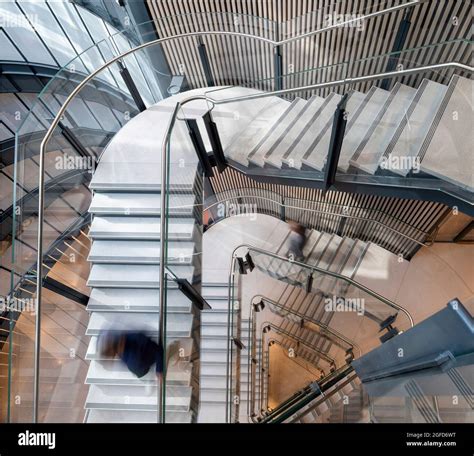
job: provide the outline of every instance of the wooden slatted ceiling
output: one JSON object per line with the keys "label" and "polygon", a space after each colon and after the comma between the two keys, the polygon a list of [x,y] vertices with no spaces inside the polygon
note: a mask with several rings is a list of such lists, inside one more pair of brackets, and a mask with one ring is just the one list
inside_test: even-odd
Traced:
{"label": "wooden slatted ceiling", "polygon": [[[159,35],[163,37],[200,30],[215,30],[240,31],[274,39],[278,36],[282,39],[320,28],[328,23],[327,18],[349,18],[356,14],[366,14],[400,4],[407,0],[343,0],[339,1],[311,0],[147,0],[151,13],[156,20]],[[284,72],[294,74],[285,78],[283,87],[307,85],[347,76],[359,76],[384,71],[387,63],[387,58],[372,58],[391,52],[397,29],[405,13],[404,10],[364,21],[360,30],[356,27],[343,27],[285,45],[282,50]],[[218,85],[249,85],[265,90],[273,90],[273,51],[270,45],[250,39],[231,36],[206,36],[202,38],[206,46],[214,78]],[[471,4],[469,0],[433,0],[414,7],[405,49],[411,49],[435,43],[471,38]],[[162,45],[174,73],[185,73],[191,88],[204,87],[206,83],[197,48],[197,37],[188,37]],[[405,52],[402,57],[404,67],[424,65],[452,60],[470,63],[471,51],[469,43],[456,43],[410,52]],[[442,82],[447,82],[452,72],[445,71],[440,74],[413,75],[401,81],[416,87],[424,76]],[[365,91],[373,84],[369,82],[356,88]],[[318,94],[326,96],[330,89],[326,89]],[[338,63],[337,67],[320,69]],[[176,19],[175,15],[186,15]],[[265,81],[258,84],[254,81]],[[307,71],[316,68],[320,70]]]}

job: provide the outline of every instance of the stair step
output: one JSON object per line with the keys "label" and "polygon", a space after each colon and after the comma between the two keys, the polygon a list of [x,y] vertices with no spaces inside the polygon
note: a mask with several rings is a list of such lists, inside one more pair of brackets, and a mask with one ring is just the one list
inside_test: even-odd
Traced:
{"label": "stair step", "polygon": [[[119,330],[130,331],[132,330],[143,331],[149,334],[158,334],[159,322],[158,314],[154,314],[133,312],[93,312],[90,318],[88,327],[85,334],[90,336],[99,335],[102,331],[111,330]],[[167,320],[167,336],[172,338],[183,337],[191,337],[193,317],[191,314],[173,314],[171,313],[166,316]]]}
{"label": "stair step", "polygon": [[[472,162],[472,146],[474,138],[472,126],[474,118],[472,108],[473,81],[459,76],[453,76],[439,110],[427,136],[422,146],[421,154],[421,170],[424,172],[474,193],[474,182]],[[456,112],[456,117],[452,114]]]}
{"label": "stair step", "polygon": [[299,98],[295,98],[282,115],[277,119],[274,122],[269,129],[266,134],[250,152],[248,156],[249,163],[262,167],[265,165],[264,158],[268,151],[272,146],[298,118],[301,112],[304,108],[306,104],[306,100]]}
{"label": "stair step", "polygon": [[282,158],[292,154],[294,145],[299,143],[300,139],[312,125],[314,121],[324,103],[324,98],[317,96],[313,96],[308,100],[296,119],[291,123],[287,127],[271,146],[268,146],[267,152],[264,158],[265,164],[268,164],[281,169],[282,163]]}
{"label": "stair step", "polygon": [[368,92],[363,101],[355,112],[349,115],[345,135],[340,154],[338,165],[338,171],[347,172],[350,165],[349,161],[366,135],[368,131],[375,121],[377,116],[384,106],[391,92],[373,86]]}
{"label": "stair step", "polygon": [[291,103],[278,97],[271,97],[270,101],[265,104],[264,108],[260,110],[254,118],[248,123],[246,127],[237,133],[230,142],[230,144],[225,151],[225,155],[231,159],[245,166],[248,166],[248,152],[253,150],[257,145],[268,133],[275,122],[275,119],[279,118],[288,108]]}
{"label": "stair step", "polygon": [[[340,94],[330,93],[325,99],[323,104],[310,121],[310,125],[305,131],[303,135],[296,140],[283,158],[285,163],[291,168],[301,169],[302,164],[302,160],[305,155],[311,155],[318,142],[324,133],[327,126],[333,119],[335,110],[341,98]],[[327,155],[327,151],[323,154]]]}
{"label": "stair step", "polygon": [[384,107],[379,113],[373,124],[360,144],[350,161],[351,165],[373,175],[378,168],[384,152],[388,147],[397,129],[400,125],[416,93],[416,89],[397,83],[392,90],[388,99]]}
{"label": "stair step", "polygon": [[[119,311],[156,313],[159,309],[159,292],[153,289],[125,288],[93,288],[90,295],[87,307],[87,311]],[[183,293],[177,289],[171,289],[167,288],[167,308],[169,313],[188,312],[191,310],[191,301],[185,297]]]}
{"label": "stair step", "polygon": [[[102,215],[140,216],[142,215],[161,216],[161,195],[158,193],[115,193],[105,192],[103,193],[95,193],[92,200],[89,210],[90,213]],[[169,194],[168,214],[175,216],[191,216],[194,209],[195,199],[194,195],[180,194]]]}
{"label": "stair step", "polygon": [[[329,150],[332,131],[332,126],[334,121],[334,117],[331,117],[321,131],[319,136],[313,148],[308,149],[302,159],[302,163],[310,167],[319,171],[322,171],[326,163]],[[356,112],[358,107],[359,107],[365,98],[365,94],[357,91],[351,91],[347,100],[346,107],[346,112],[349,119],[351,114]]]}
{"label": "stair step", "polygon": [[[86,384],[117,385],[142,386],[146,384],[155,385],[157,380],[155,373],[155,366],[151,367],[149,372],[145,376],[138,378],[133,374],[121,360],[117,359],[115,360],[91,360],[86,379]],[[191,370],[192,364],[186,361],[178,361],[175,365],[174,361],[170,361],[166,375],[166,381],[167,385],[174,385],[189,386],[191,382]]]}
{"label": "stair step", "polygon": [[[443,98],[448,88],[447,86],[430,80],[424,79],[421,84],[415,97],[392,140],[384,154],[385,163],[382,169],[387,169],[394,173],[405,176],[412,170],[415,164],[414,160],[419,160],[418,154],[428,133],[433,120],[441,104]],[[419,162],[415,165],[419,167]]]}
{"label": "stair step", "polygon": [[[160,218],[156,217],[134,217],[130,216],[126,217],[118,216],[101,216],[97,215],[93,219],[89,233],[89,237],[93,239],[111,239],[116,240],[125,239],[148,240],[160,240]],[[170,240],[191,240],[193,236],[195,225],[194,219],[190,218],[170,219],[168,223],[168,234]]]}
{"label": "stair step", "polygon": [[[144,192],[149,191],[160,191],[162,186],[161,183],[161,164],[134,162],[131,156],[131,162],[101,162],[95,171],[90,184],[90,188],[96,191],[140,191]],[[169,188],[174,191],[192,191],[197,173],[197,163],[186,161],[186,167],[179,163],[169,163],[170,174]]]}
{"label": "stair step", "polygon": [[[138,240],[96,240],[92,244],[87,261],[97,264],[159,264],[160,260],[160,241]],[[194,247],[194,243],[186,241],[172,241],[168,243],[167,264],[191,264],[193,260]]]}
{"label": "stair step", "polygon": [[[146,387],[138,386],[120,386],[98,385],[90,385],[89,392],[86,401],[85,407],[90,409],[111,410],[141,410],[156,411],[157,407],[157,402],[158,390],[156,386],[150,386]],[[166,389],[166,410],[173,411],[189,411],[191,400],[191,387],[171,386]]]}
{"label": "stair step", "polygon": [[[124,288],[159,288],[159,265],[130,265],[108,264],[94,264],[92,266],[87,284],[89,287]],[[191,283],[194,270],[191,266],[180,266],[172,266],[173,271],[178,277],[188,279]],[[170,281],[167,286],[173,287],[173,283]]]}
{"label": "stair step", "polygon": [[[107,410],[91,409],[88,414],[86,422],[89,423],[158,423],[157,411],[133,411],[129,410],[125,411],[117,410]],[[191,423],[193,415],[192,412],[176,412],[166,411],[165,416],[165,423]]]}

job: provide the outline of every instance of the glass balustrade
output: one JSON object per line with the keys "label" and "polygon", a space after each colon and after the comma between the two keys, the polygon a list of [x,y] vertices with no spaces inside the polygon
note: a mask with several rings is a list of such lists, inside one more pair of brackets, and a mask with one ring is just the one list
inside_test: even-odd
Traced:
{"label": "glass balustrade", "polygon": [[[154,272],[164,290],[162,314],[155,312],[154,337],[158,339],[160,327],[166,358],[174,356],[173,369],[167,369],[157,389],[157,420],[166,421],[169,414],[181,412],[195,375],[191,361],[196,349],[174,344],[176,338],[191,338],[195,317],[181,319],[176,333],[174,303],[180,300],[178,279],[186,279],[199,295],[203,202],[201,198],[204,172],[189,134],[194,122],[200,131],[209,131],[202,118],[210,109],[227,159],[251,174],[323,182],[327,165],[333,158],[329,151],[334,112],[342,94],[349,93],[347,125],[336,176],[343,186],[356,183],[442,190],[467,200],[471,191],[453,178],[460,165],[445,179],[434,168],[437,161],[435,155],[425,154],[423,160],[431,158],[432,167],[421,168],[423,176],[416,177],[412,169],[403,177],[378,168],[372,175],[344,148],[373,85],[383,84],[384,77],[350,82],[354,78],[366,76],[367,64],[347,59],[339,64],[277,75],[273,66],[273,41],[294,36],[294,26],[279,35],[273,22],[244,15],[206,14],[164,18],[156,24],[157,30],[166,29],[167,23],[179,21],[192,31],[185,36],[145,47],[122,58],[95,75],[62,111],[61,106],[96,69],[139,44],[123,32],[96,43],[62,68],[43,90],[33,108],[16,133],[15,158],[10,168],[3,170],[14,180],[13,203],[10,209],[12,241],[2,256],[2,264],[10,270],[8,291],[2,293],[20,297],[26,282],[34,302],[39,266],[45,278],[50,273],[46,259],[62,234],[88,225],[87,213],[95,196],[114,192],[116,184],[130,185],[131,191],[165,193],[157,204],[157,215],[164,219],[159,236],[165,239],[165,252],[158,251],[163,270],[156,259]],[[309,322],[321,336],[331,330],[339,345],[337,360],[342,360],[348,344],[334,334],[342,334],[365,350],[374,342],[379,325],[396,315],[396,328],[407,329],[410,321],[405,314],[381,297],[347,279],[313,267],[250,249],[250,254],[258,271],[271,279],[325,298],[350,297],[356,303],[363,302],[363,313],[354,303],[348,315],[355,321],[348,324],[347,316]],[[402,70],[386,87],[372,92],[388,92],[384,107],[388,110],[390,96],[404,84],[422,87],[425,77],[445,85],[452,95],[439,100],[440,106],[455,100],[466,101],[463,73],[453,68],[406,73],[402,71],[417,68],[417,55],[440,51],[450,61],[459,59],[471,42],[458,40],[372,58],[372,74],[395,60]],[[152,155],[136,149],[141,137],[119,131],[136,117],[141,109],[190,87],[208,87],[210,74],[216,87],[237,83],[239,87],[210,89],[202,96],[175,109],[176,98],[157,109],[169,110],[172,123],[166,144],[155,144]],[[15,330],[7,341],[9,370],[7,411],[10,421],[33,420],[33,380],[19,396],[13,386],[12,375],[26,369],[34,380],[35,325],[38,317],[47,322],[47,306],[42,305],[39,315],[32,312],[22,336],[33,345],[27,357],[16,351]],[[240,368],[246,355],[242,355],[240,271],[235,263],[230,288],[228,353],[227,420],[236,422],[242,414]],[[305,116],[307,129],[287,135],[285,145],[304,144],[296,158],[274,142],[272,146],[280,161],[272,162],[270,150],[260,147],[273,141],[264,129],[288,109],[291,103],[298,105],[293,113],[295,119]],[[229,33],[224,41],[239,57],[237,66],[218,74],[211,62],[223,57],[216,53],[211,41],[223,30]],[[180,55],[186,49],[200,55],[202,68],[194,68],[186,62],[174,62],[170,71],[154,63],[153,51],[162,48]],[[42,366],[39,388],[45,405],[38,415],[40,422],[54,419],[45,412],[55,389],[47,384],[50,354],[40,351]],[[269,77],[253,82],[244,72],[247,59],[260,59],[263,55]],[[38,198],[41,193],[44,199],[42,233],[43,265],[37,265],[38,241]],[[44,169],[40,176],[39,147],[55,116],[61,112],[61,118],[51,135],[44,151]],[[250,147],[252,137],[262,136],[247,155],[242,156],[242,149],[231,150],[236,141],[236,132],[246,130],[238,139]],[[133,166],[146,170],[143,182],[127,182],[127,176]],[[292,93],[266,97],[261,91],[275,90],[275,83]],[[420,138],[405,130],[398,136],[407,144],[414,144]],[[414,110],[419,90],[409,88],[406,99]],[[141,44],[156,40],[156,35],[141,33]],[[299,213],[307,208],[295,208],[292,201],[286,201],[287,210]],[[320,134],[315,139],[311,126],[313,121],[320,124]],[[303,82],[321,87],[292,90]],[[9,328],[16,327],[18,315],[10,314]],[[118,206],[115,214],[129,215],[128,207]],[[236,33],[264,36],[264,40],[257,41]],[[167,125],[147,125],[164,134]],[[318,169],[309,159],[317,148]],[[359,151],[369,165],[380,163]],[[274,305],[272,316],[288,310]],[[249,335],[249,354],[257,347]],[[202,152],[213,146],[205,137]],[[226,101],[248,95],[254,100]],[[331,216],[320,218],[324,230]],[[350,165],[347,169],[340,168],[344,156]],[[130,154],[136,154],[136,163],[130,166]],[[241,52],[246,46],[252,49],[251,53]],[[349,84],[334,83],[349,78]],[[84,370],[84,363],[78,363],[78,371]],[[47,290],[43,289],[43,301],[47,299]],[[409,126],[411,117],[402,117]],[[162,173],[163,157],[167,169]],[[380,110],[380,125],[385,121]],[[411,236],[423,238],[424,232]],[[180,80],[184,74],[189,84]]]}
{"label": "glass balustrade", "polygon": [[[250,176],[262,176],[275,182],[287,181],[294,184],[310,181],[324,187],[335,183],[342,191],[353,185],[405,190],[407,195],[441,192],[468,205],[472,204],[472,180],[467,170],[471,167],[471,156],[459,139],[457,129],[472,123],[472,113],[470,108],[471,68],[462,63],[472,41],[459,39],[377,56],[348,60],[341,63],[305,70],[298,74],[284,74],[281,79],[288,82],[287,91],[273,94],[237,87],[211,89],[207,91],[209,106],[223,138],[224,152],[229,163]],[[337,106],[344,109],[339,127],[335,130],[335,116]],[[437,154],[444,150],[442,160]],[[306,78],[302,85],[299,76]],[[344,106],[340,104],[345,94]]]}

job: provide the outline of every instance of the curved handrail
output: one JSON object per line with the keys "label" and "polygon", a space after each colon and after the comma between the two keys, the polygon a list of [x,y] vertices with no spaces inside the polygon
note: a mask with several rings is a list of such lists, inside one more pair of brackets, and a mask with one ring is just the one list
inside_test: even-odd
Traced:
{"label": "curved handrail", "polygon": [[277,307],[286,312],[299,316],[321,328],[322,334],[320,335],[324,336],[323,332],[325,331],[337,338],[341,340],[352,348],[356,348],[360,356],[362,355],[362,351],[360,347],[356,342],[351,340],[347,338],[342,334],[335,330],[331,328],[327,325],[313,318],[309,318],[302,314],[292,309],[290,309],[279,303],[258,293],[252,298],[251,303],[256,298],[260,298],[261,300],[266,302]]}
{"label": "curved handrail", "polygon": [[[355,220],[361,220],[365,222],[372,223],[385,228],[421,246],[430,246],[434,243],[430,241],[426,243],[418,240],[392,227],[385,223],[378,220],[364,218],[364,217],[349,215],[342,213],[332,212],[307,208],[285,204],[282,202],[265,197],[256,195],[240,195],[236,196],[231,196],[227,197],[223,200],[217,201],[204,208],[204,210],[210,209],[220,204],[224,201],[235,200],[243,198],[252,198],[270,202],[278,205],[282,207],[298,210],[303,210],[306,212],[311,212],[317,214],[332,215]],[[419,231],[423,236],[430,237],[430,233],[425,232],[415,227],[408,225],[411,229]],[[382,211],[378,211],[378,212],[388,216],[390,215]],[[351,208],[361,209],[353,206],[348,206]],[[305,201],[311,202],[307,200],[301,200]]]}
{"label": "curved handrail", "polygon": [[216,105],[220,105],[242,101],[246,101],[264,98],[271,96],[276,96],[289,94],[297,92],[312,91],[310,90],[327,88],[344,85],[352,85],[357,83],[380,79],[389,79],[411,74],[414,74],[422,72],[447,68],[453,68],[470,72],[474,72],[474,67],[453,61],[440,64],[435,64],[403,70],[374,74],[372,75],[341,79],[334,81],[303,86],[295,88],[284,89],[270,92],[264,92],[255,94],[217,100],[211,100]]}
{"label": "curved handrail", "polygon": [[381,301],[388,306],[405,314],[409,321],[411,327],[414,327],[414,320],[408,310],[376,292],[362,284],[348,277],[336,272],[331,271],[315,266],[311,266],[296,260],[289,260],[289,259],[272,252],[244,243],[236,247],[233,252],[233,257],[236,257],[239,249],[245,248],[249,250],[269,256],[284,262],[293,264],[309,270],[341,280],[363,291],[373,297]]}

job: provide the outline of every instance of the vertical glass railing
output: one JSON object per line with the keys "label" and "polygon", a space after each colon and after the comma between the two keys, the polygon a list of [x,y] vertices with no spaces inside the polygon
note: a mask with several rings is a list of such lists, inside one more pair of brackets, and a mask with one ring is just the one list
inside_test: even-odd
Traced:
{"label": "vertical glass railing", "polygon": [[162,201],[165,205],[161,214],[161,226],[164,231],[164,236],[161,244],[165,250],[163,258],[165,271],[168,277],[165,293],[167,306],[157,318],[163,318],[167,322],[166,329],[163,333],[163,344],[168,352],[166,357],[167,374],[161,387],[165,405],[162,410],[163,422],[190,421],[193,413],[197,414],[198,392],[198,374],[199,326],[201,307],[202,241],[202,201],[203,175],[189,135],[187,121],[194,121],[202,116],[202,110],[205,105],[202,101],[197,100],[176,110],[174,105],[169,105],[171,122],[173,111],[176,115],[164,153],[152,166],[159,172],[164,171],[161,177],[167,181],[160,181]]}
{"label": "vertical glass railing", "polygon": [[[67,232],[76,234],[82,222],[89,223],[88,211],[92,196],[89,184],[98,162],[111,138],[139,111],[132,93],[120,75],[121,68],[127,67],[132,78],[136,81],[142,97],[148,105],[161,98],[156,80],[150,81],[154,92],[145,89],[145,81],[139,62],[148,70],[151,66],[146,64],[148,57],[145,53],[124,59],[120,67],[116,64],[100,73],[84,87],[63,112],[59,124],[53,131],[44,152],[43,185],[40,179],[40,145],[45,133],[60,110],[62,104],[95,68],[89,64],[100,65],[136,44],[120,35],[115,35],[88,49],[58,72],[45,88],[16,133],[15,162],[4,170],[14,181],[13,201],[9,223],[12,234],[11,243],[2,257],[5,261],[5,268],[10,271],[10,295],[16,299],[30,299],[36,304],[39,194],[43,195],[44,205],[42,231],[42,278],[58,277],[58,267],[49,263],[53,254],[57,256],[57,242]],[[8,357],[8,369],[10,380],[8,399],[9,421],[34,421],[33,397],[35,388],[34,371],[36,319],[40,316],[43,328],[41,340],[37,419],[41,421],[55,421],[55,405],[64,399],[64,385],[75,372],[82,385],[85,377],[85,338],[83,322],[75,328],[77,339],[68,339],[70,332],[57,329],[58,342],[46,328],[50,321],[51,308],[47,289],[43,287],[41,310],[33,309],[17,315],[21,324],[15,321],[13,334],[22,344],[11,343],[12,351]],[[87,279],[87,258],[86,237],[80,246],[62,247],[65,257],[75,258],[60,278],[63,283],[72,278],[71,287],[80,290],[80,282]],[[104,186],[110,185],[109,180],[120,175],[119,166],[97,177],[98,184]],[[80,389],[70,397],[79,400]],[[81,417],[75,415],[74,421],[82,421]],[[56,264],[61,263],[61,258],[55,258]],[[80,292],[89,294],[87,287]],[[50,375],[54,367],[56,377]],[[17,345],[22,349],[15,352]]]}

